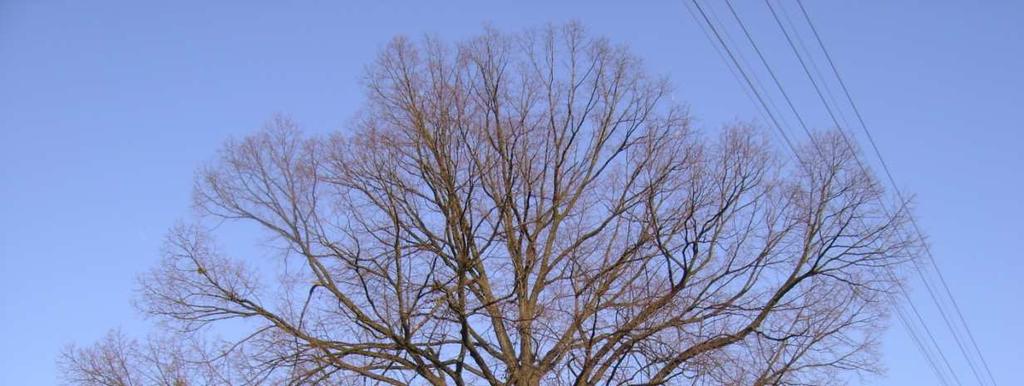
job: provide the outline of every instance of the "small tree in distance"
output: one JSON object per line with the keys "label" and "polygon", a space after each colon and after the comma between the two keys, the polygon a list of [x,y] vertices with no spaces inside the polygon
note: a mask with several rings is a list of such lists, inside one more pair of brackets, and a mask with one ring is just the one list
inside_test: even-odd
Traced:
{"label": "small tree in distance", "polygon": [[[895,277],[890,269],[914,256],[917,248],[905,240],[906,212],[885,210],[880,184],[856,164],[855,154],[838,133],[821,133],[799,150],[799,162],[785,162],[756,128],[738,124],[708,136],[693,130],[685,109],[667,102],[668,83],[648,76],[627,49],[585,35],[579,26],[573,24],[511,35],[492,31],[452,46],[429,38],[419,44],[398,37],[385,48],[366,74],[367,101],[352,132],[327,136],[304,136],[289,119],[276,118],[261,132],[226,145],[218,161],[198,173],[194,197],[201,218],[257,223],[284,249],[275,275],[256,275],[252,261],[224,256],[214,245],[211,231],[197,224],[171,230],[163,263],[140,278],[141,309],[163,321],[171,338],[137,344],[114,335],[92,348],[66,350],[61,362],[68,382],[93,385],[194,384],[588,385],[603,384],[836,384],[854,373],[880,371],[875,348]],[[236,318],[247,328],[238,338],[201,343],[211,327]]]}

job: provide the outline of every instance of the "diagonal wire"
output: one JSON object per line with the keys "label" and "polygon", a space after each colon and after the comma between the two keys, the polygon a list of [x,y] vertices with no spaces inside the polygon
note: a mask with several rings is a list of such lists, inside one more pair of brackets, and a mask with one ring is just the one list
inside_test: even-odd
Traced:
{"label": "diagonal wire", "polygon": [[[725,0],[725,3],[746,37],[782,94],[787,103],[810,138],[814,140],[799,112],[786,92],[779,79],[768,62],[748,29],[729,0]],[[930,341],[939,351],[940,358],[952,374],[957,384],[961,383],[949,361],[941,349],[917,308],[911,301],[906,289],[900,284],[900,290],[910,304],[913,313],[923,326]],[[825,103],[826,109],[842,135],[842,127],[824,97],[798,52],[797,53],[798,59],[814,85],[815,90]],[[855,155],[857,163],[863,170],[867,171],[866,165]],[[849,138],[843,133],[843,139],[852,150],[853,145]],[[787,39],[795,51],[796,48],[785,29],[783,29]],[[889,268],[888,273],[895,279],[895,276]],[[774,8],[772,10],[773,16],[775,16]],[[776,21],[780,20],[776,16]]]}
{"label": "diagonal wire", "polygon": [[897,318],[905,328],[918,350],[925,358],[933,372],[939,380],[942,385],[949,386],[944,374],[929,350],[925,346],[918,334],[912,327],[905,314],[905,312],[898,303],[893,295],[894,307]]}
{"label": "diagonal wire", "polygon": [[[801,0],[796,0],[804,17],[807,21],[827,60],[838,80],[840,85],[871,144],[874,151],[891,182],[895,185],[894,179],[865,123],[848,90],[820,36]],[[944,277],[939,270],[929,249],[927,251],[932,263],[936,268],[936,272],[944,290],[951,301],[958,316],[967,331],[969,340],[980,358],[987,373],[993,384],[995,384],[995,379],[986,360],[985,359],[957,303],[950,290]],[[922,233],[915,220],[913,224],[920,237]]]}
{"label": "diagonal wire", "polygon": [[[811,30],[829,65],[837,79],[846,98],[849,102],[855,115],[884,171],[898,198],[905,202],[904,197],[862,116],[826,47],[801,0],[797,0],[799,7]],[[911,215],[910,219],[916,235],[922,243],[929,260],[934,268],[943,289],[953,306],[954,310],[967,333],[967,337],[983,366],[992,384],[996,384],[995,379],[958,304],[955,299],[926,241],[922,231],[915,218]],[[956,341],[980,383],[982,383],[976,368],[946,314],[941,307],[930,286],[925,280],[922,271],[918,270],[930,294],[938,307],[943,318],[953,334]],[[796,48],[768,0],[765,0],[779,26],[783,31],[790,45],[796,53]],[[803,60],[800,61],[809,77],[811,76]],[[824,103],[829,107],[815,84],[816,90]],[[830,113],[835,121],[834,116],[829,108]]]}
{"label": "diagonal wire", "polygon": [[795,146],[780,124],[778,119],[768,107],[764,97],[755,87],[750,75],[741,67],[736,55],[726,44],[720,32],[712,23],[707,14],[696,0],[692,0],[693,4],[695,5],[704,21],[710,28],[713,35],[721,45],[732,63],[734,64],[744,80],[768,115],[770,119],[787,145],[797,158],[801,165],[807,165],[797,151]]}
{"label": "diagonal wire", "polygon": [[[726,65],[729,71],[751,103],[754,105],[756,110],[764,122],[771,122],[763,107],[744,81],[741,75],[734,66]],[[714,44],[715,38],[712,33],[705,24],[700,21],[700,18],[688,3],[684,0],[683,4],[687,11],[697,24],[704,36],[712,43],[712,47],[723,62],[728,64],[730,60],[720,45]],[[764,88],[760,81],[755,74],[751,74],[755,84],[762,89]],[[782,117],[778,117],[783,126],[789,126],[788,122]],[[778,109],[770,98],[768,101],[772,108]],[[742,57],[739,57],[740,61],[746,64]],[[776,137],[780,135],[780,132],[775,132]],[[779,138],[785,140],[784,136]]]}
{"label": "diagonal wire", "polygon": [[[728,46],[724,39],[707,14],[696,0],[692,0],[704,21],[710,28],[714,37],[723,48],[734,65],[742,76],[744,80],[756,97],[757,100],[768,114],[790,149],[799,160],[800,157],[779,122],[766,103],[765,98],[757,90],[749,75],[743,69],[736,55]],[[942,372],[927,348],[915,330],[915,327],[909,322],[901,309],[897,307],[896,309],[898,318],[907,329],[915,343],[927,360],[938,378],[944,385],[948,384]],[[960,384],[959,380],[952,369],[930,331],[914,307],[915,314],[925,329],[925,333],[929,336],[932,343],[949,369],[957,383]],[[802,119],[782,87],[776,76],[772,72],[771,76],[786,98],[788,103],[800,121],[804,128],[805,132],[809,131],[803,123]],[[768,66],[761,52],[757,50],[759,56],[771,73],[770,65]],[[901,285],[900,289],[904,291],[904,296],[906,296],[905,290]],[[697,19],[696,15],[691,12],[692,16]]]}
{"label": "diagonal wire", "polygon": [[[731,4],[727,2],[729,7],[743,31],[754,47],[769,73],[772,77],[772,79],[779,88],[780,91],[793,112],[797,117],[805,131],[805,133],[810,133],[806,125],[800,115],[791,99],[789,98],[781,84],[769,65],[763,54],[757,46],[748,30],[746,30]],[[920,321],[930,339],[931,343],[935,346],[950,372],[953,376],[957,384],[961,383],[956,377],[954,372],[944,354],[942,353],[941,348],[936,342],[933,334],[928,330],[928,326],[924,322],[924,320],[920,313],[912,303],[905,289],[901,285],[900,288],[910,305],[915,315]],[[900,316],[900,320],[906,328],[915,342],[926,356],[937,376],[943,384],[946,384],[945,380],[941,373],[935,365],[934,360],[929,353],[929,352],[922,344],[921,339],[916,336],[911,327],[907,322],[903,313],[897,306],[897,315]],[[714,26],[711,20],[695,0],[693,2],[704,18],[705,16],[705,22],[709,24],[719,41],[728,52],[729,50],[730,57],[733,58],[733,62],[740,72],[744,74],[744,78],[748,78],[742,71],[738,61],[728,48],[728,47],[721,35]],[[840,128],[842,128],[835,116],[835,115],[830,109],[826,101],[825,100],[825,105],[829,112],[829,114]],[[768,110],[767,104],[759,95],[759,99],[766,110]],[[844,135],[844,140],[848,143],[846,144],[853,146],[849,139]],[[859,159],[856,160],[862,169],[866,170],[866,169]],[[748,79],[746,79],[753,90],[754,88],[753,83]],[[815,88],[819,95],[823,98],[816,84],[815,83]],[[804,62],[801,59],[801,65],[803,65],[806,71],[808,71]],[[813,76],[811,76],[811,81],[813,82]],[[686,10],[690,10],[688,6]],[[798,51],[798,53],[798,59],[800,56]],[[812,142],[813,140],[813,136],[811,136]],[[889,274],[893,274],[891,270]],[[785,32],[784,27],[782,32]],[[771,115],[770,110],[768,114]],[[691,10],[691,15],[693,14]],[[791,149],[793,148],[791,144]]]}
{"label": "diagonal wire", "polygon": [[[816,92],[832,120],[843,132],[842,128],[836,116],[817,83],[789,33],[785,28],[776,11],[769,0],[764,0],[773,17],[793,51]],[[956,329],[951,322],[945,310],[925,276],[924,272],[920,267],[915,265],[916,270],[918,275],[925,284],[928,293],[953,336],[958,348],[964,356],[973,374],[980,384],[984,384],[973,361],[967,351]],[[894,180],[890,179],[900,201],[906,202]],[[927,245],[921,232],[917,228],[917,235],[925,247],[929,257],[933,259],[927,249]],[[844,133],[843,137],[849,146],[853,145]],[[910,219],[916,227],[916,221],[911,214]],[[891,173],[886,169],[887,174],[891,179]]]}

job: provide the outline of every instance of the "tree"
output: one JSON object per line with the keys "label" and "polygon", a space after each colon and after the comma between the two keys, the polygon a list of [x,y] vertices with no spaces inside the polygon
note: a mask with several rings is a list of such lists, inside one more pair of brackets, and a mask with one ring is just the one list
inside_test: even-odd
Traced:
{"label": "tree", "polygon": [[[289,119],[276,118],[260,133],[226,144],[219,160],[198,174],[194,198],[202,218],[253,223],[269,233],[283,250],[272,278],[253,268],[261,262],[225,257],[203,225],[179,226],[170,233],[164,262],[141,278],[141,309],[162,319],[174,334],[196,337],[229,320],[241,320],[246,334],[198,349],[176,350],[184,367],[200,366],[206,383],[373,384],[493,385],[586,384],[818,384],[839,382],[850,373],[880,369],[873,349],[885,316],[887,295],[896,281],[892,268],[914,256],[916,247],[903,238],[907,212],[887,210],[880,184],[855,162],[856,153],[838,133],[820,133],[799,149],[799,161],[786,163],[755,127],[735,124],[712,136],[694,131],[685,109],[668,101],[668,82],[646,75],[639,60],[622,47],[586,36],[578,25],[508,35],[493,31],[453,46],[429,38],[419,44],[399,37],[387,46],[367,74],[368,101],[349,134],[306,136]],[[69,380],[86,384],[148,384],[109,373],[142,373],[163,361],[138,361],[108,371],[92,364],[125,343],[117,340],[65,354]]]}

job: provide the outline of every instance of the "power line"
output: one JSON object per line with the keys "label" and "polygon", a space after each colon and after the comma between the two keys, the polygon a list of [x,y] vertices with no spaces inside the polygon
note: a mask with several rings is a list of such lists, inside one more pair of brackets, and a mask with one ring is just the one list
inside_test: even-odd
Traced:
{"label": "power line", "polygon": [[[765,122],[769,122],[770,120],[766,112],[759,103],[752,92],[734,66],[727,65],[726,67],[740,86],[740,88],[751,102],[755,105],[755,109]],[[684,0],[683,4],[687,11],[698,25],[701,31],[708,40],[712,42],[711,46],[722,61],[728,64],[730,60],[719,45],[714,44],[715,39],[704,23],[700,22],[700,19],[692,8]],[[751,74],[755,83],[759,86],[763,88],[755,74]],[[785,121],[784,117],[779,117],[779,119],[784,125],[788,126],[788,122]],[[769,98],[768,102],[773,108],[777,108]],[[740,61],[746,64],[741,56]],[[781,135],[777,131],[774,135]]]}
{"label": "power line", "polygon": [[[895,181],[893,176],[865,122],[837,68],[822,39],[801,0],[796,1],[813,34],[823,52],[830,67],[835,75],[861,126],[870,144],[898,198],[905,202],[903,195]],[[982,363],[985,370],[993,385],[997,383],[985,358],[980,349],[966,320],[941,271],[929,247],[924,238],[923,233],[915,218],[911,215],[910,220],[913,227],[923,245],[930,262],[935,268],[936,274],[960,321],[967,333],[968,338]]]}
{"label": "power line", "polygon": [[949,383],[946,379],[944,374],[936,363],[930,351],[925,346],[915,330],[911,325],[900,306],[893,295],[893,307],[898,319],[905,328],[918,350],[925,358],[933,372],[942,384],[946,386],[949,386]]}
{"label": "power line", "polygon": [[741,22],[730,1],[727,0],[726,3],[730,11],[739,23],[744,34],[747,39],[752,45],[758,57],[767,70],[772,80],[779,90],[785,101],[793,113],[804,132],[811,140],[813,145],[820,153],[820,147],[815,143],[815,139],[803,118],[802,118],[788,94],[782,86],[779,79],[769,65],[765,57],[757,45],[753,43],[752,37],[745,25]]}
{"label": "power line", "polygon": [[[829,115],[840,131],[844,140],[848,146],[853,147],[852,141],[848,138],[825,97],[806,64],[788,32],[784,27],[776,11],[769,0],[765,0],[765,3],[768,7],[775,21],[779,27],[798,60]],[[958,348],[966,360],[971,371],[975,377],[979,384],[984,384],[975,365],[960,339],[956,329],[950,321],[944,309],[927,280],[922,269],[915,265],[917,273],[926,287],[928,293],[938,309],[945,323],[953,336]],[[897,189],[897,195],[901,202],[906,202]],[[908,213],[908,217],[913,221],[913,216]],[[867,170],[862,162],[861,167]],[[894,190],[897,185],[893,182]],[[924,243],[923,236],[920,241]],[[859,156],[858,163],[860,163]]]}
{"label": "power line", "polygon": [[[746,25],[738,14],[730,1],[726,0],[725,3],[768,72],[812,142],[814,139],[791,99],[757,44]],[[839,129],[843,139],[847,146],[852,150],[854,149],[853,143],[843,132],[836,116],[810,72],[789,35],[783,27],[783,33],[796,54],[801,65],[811,81],[817,93],[833,121]],[[909,296],[905,288],[900,284],[900,289],[904,296],[910,304],[913,313],[922,324],[929,339],[939,351],[940,357],[953,376],[957,384],[961,383],[946,356],[942,351],[931,331],[923,321],[923,318]],[[782,27],[781,22],[771,4],[766,0],[776,22]],[[867,172],[867,168],[854,151],[854,156],[861,169]],[[888,274],[895,279],[894,273],[887,267]],[[818,149],[818,144],[812,144]]]}
{"label": "power line", "polygon": [[[938,343],[935,339],[934,336],[924,321],[924,319],[911,299],[907,291],[902,284],[897,281],[897,284],[900,288],[901,292],[909,305],[913,313],[924,329],[925,332],[931,342],[936,348],[942,361],[945,365],[958,385],[962,385],[960,380]],[[890,275],[893,275],[892,269],[888,270]]]}
{"label": "power line", "polygon": [[[826,77],[822,73],[817,64],[817,62],[798,32],[799,29],[790,16],[788,12],[782,11],[781,13],[790,29],[794,31],[794,36],[796,41],[800,47],[802,52],[804,52],[809,63],[815,74],[818,78],[823,80],[822,86],[831,103],[835,106],[842,106],[829,86],[829,82],[825,81]],[[851,127],[845,113],[842,108],[837,107],[836,112],[840,120],[844,123],[845,127]],[[785,9],[784,3],[780,0],[777,1],[780,7]]]}
{"label": "power line", "polygon": [[[793,51],[816,92],[832,120],[837,126],[843,134],[843,138],[851,148],[852,144],[843,131],[843,129],[829,104],[806,64],[788,32],[783,25],[776,11],[769,0],[765,0],[765,3],[768,7],[776,23],[782,32],[786,40]],[[953,336],[958,348],[964,356],[972,373],[980,384],[984,384],[972,359],[964,347],[957,330],[950,321],[945,310],[935,294],[922,269],[915,265],[916,270],[922,281],[925,285],[929,295],[938,309],[945,323]],[[890,180],[901,202],[906,202],[899,190],[894,180]],[[925,243],[923,235],[919,234],[918,235],[922,243]],[[908,215],[911,221],[915,221],[912,215]],[[891,173],[887,174],[891,179]],[[861,164],[862,169],[865,166]]]}
{"label": "power line", "polygon": [[[733,7],[730,2],[726,1],[727,5],[741,27],[749,42],[750,42],[762,63],[768,71],[770,75],[804,130],[813,142],[814,138],[810,133],[804,121],[776,75],[769,64],[748,30],[745,26]],[[758,97],[763,107],[767,110],[769,110],[768,105],[754,88],[754,85],[746,75],[736,57],[728,47],[725,41],[722,37],[700,5],[696,0],[692,1],[711,28],[719,42],[725,48],[733,62],[744,76],[748,84]],[[935,364],[933,357],[929,354],[929,350],[925,347],[912,326],[907,320],[901,309],[896,305],[897,316],[907,329],[915,343],[925,356],[936,375],[943,384],[947,384],[946,380],[939,369]],[[941,358],[951,373],[958,384],[960,384],[959,380],[956,376],[955,372],[938,345],[917,309],[913,304],[905,289],[901,285],[900,289],[910,303],[915,315],[925,329],[925,333],[938,351]],[[839,127],[838,122],[827,103],[825,102],[830,115]],[[782,128],[774,118],[774,114],[768,111],[773,117],[778,129],[782,132]],[[852,145],[844,135],[844,140],[852,149]],[[864,170],[866,169],[858,157],[857,161]],[[818,89],[815,83],[815,87],[821,97],[824,98]],[[820,152],[820,148],[814,143],[816,149]],[[794,147],[789,143],[791,151]],[[890,269],[888,274],[893,275]],[[804,65],[806,71],[806,65]],[[811,79],[813,83],[813,77]],[[803,65],[802,59],[801,64]]]}
{"label": "power line", "polygon": [[756,97],[756,98],[765,110],[787,145],[801,164],[806,165],[797,151],[795,146],[783,129],[778,120],[768,107],[768,105],[765,101],[764,97],[755,88],[750,76],[746,73],[740,65],[735,54],[729,49],[718,30],[712,23],[703,9],[696,0],[691,0],[704,20],[710,28],[714,36],[722,46],[729,57],[741,75]]}
{"label": "power line", "polygon": [[[768,88],[763,85],[756,71],[751,71],[750,74],[754,84],[765,93],[767,102],[770,108],[776,111],[781,111],[773,99],[768,94]],[[720,31],[724,39],[726,45],[738,46],[731,36],[727,28],[722,28]],[[724,24],[715,12],[713,7],[710,7],[706,10],[711,21],[720,25]],[[735,53],[741,66],[745,68],[752,68],[745,58],[742,50],[736,50]],[[791,127],[785,116],[781,114],[777,117],[783,127]],[[735,72],[731,66],[727,66],[731,71]],[[746,91],[747,88],[740,86]],[[688,11],[691,8],[687,7]],[[712,37],[708,36],[709,40]]]}

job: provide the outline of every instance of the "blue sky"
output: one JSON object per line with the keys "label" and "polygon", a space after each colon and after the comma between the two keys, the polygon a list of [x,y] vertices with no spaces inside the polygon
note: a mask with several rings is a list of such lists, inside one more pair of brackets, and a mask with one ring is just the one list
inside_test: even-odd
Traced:
{"label": "blue sky", "polygon": [[[668,75],[676,86],[674,97],[689,104],[700,125],[711,130],[734,120],[761,121],[761,116],[680,1],[568,1],[555,4],[539,1],[465,1],[400,3],[396,1],[308,2],[290,7],[239,2],[36,1],[0,1],[0,337],[0,385],[45,385],[57,382],[54,356],[67,342],[89,343],[114,326],[141,337],[150,325],[130,304],[135,275],[154,265],[164,230],[190,215],[189,198],[193,170],[212,158],[224,139],[252,132],[274,113],[287,113],[311,131],[342,130],[362,99],[359,77],[378,49],[396,34],[419,36],[428,32],[451,40],[479,32],[485,22],[509,32],[550,22],[580,21],[593,32],[630,45],[652,72]],[[1023,239],[1024,127],[1021,122],[1024,57],[1024,2],[844,2],[806,3],[902,189],[916,195],[920,223],[930,237],[936,257],[1000,385],[1022,384],[1018,363],[1024,354],[1020,328],[1024,267],[1017,242]],[[755,32],[813,127],[832,127],[773,27],[762,1],[735,1]],[[903,329],[894,324],[882,343],[889,376],[869,381],[874,385],[937,384]],[[948,356],[957,363],[964,384],[974,384],[952,341],[939,336]],[[922,287],[913,282],[915,303],[928,306]],[[943,330],[935,311],[925,309],[935,331]]]}

